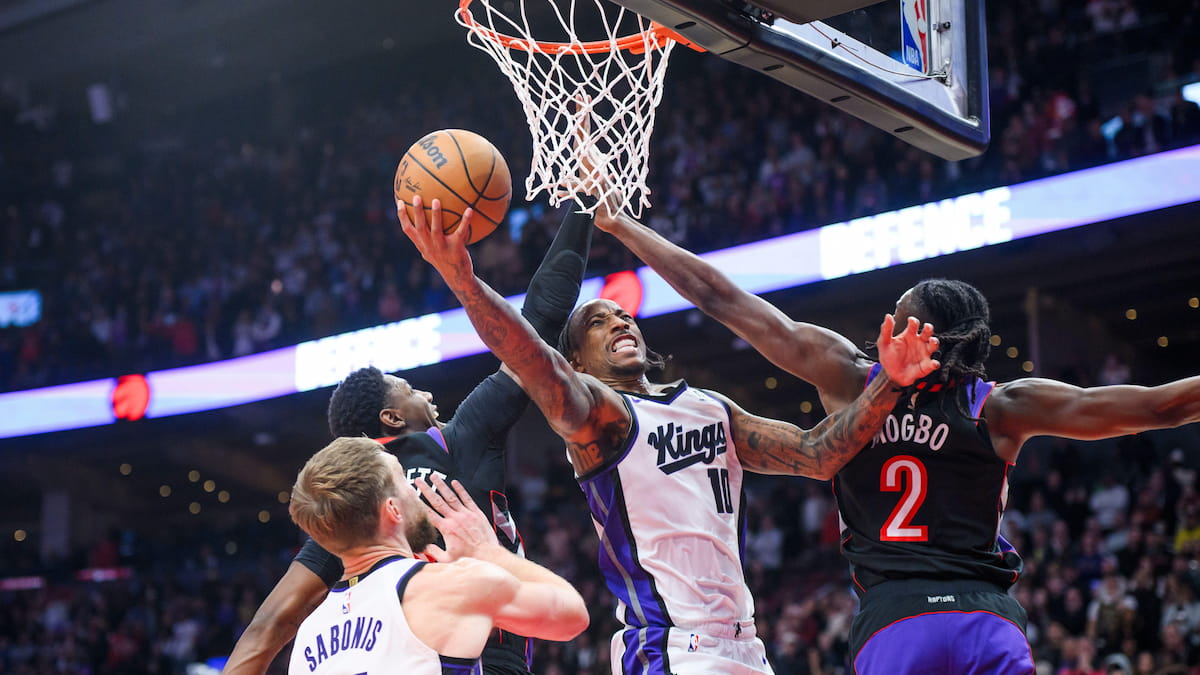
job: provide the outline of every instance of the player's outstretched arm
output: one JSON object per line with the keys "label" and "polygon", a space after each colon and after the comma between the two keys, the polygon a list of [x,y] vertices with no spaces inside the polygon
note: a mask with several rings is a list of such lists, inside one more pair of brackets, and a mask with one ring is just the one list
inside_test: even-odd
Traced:
{"label": "player's outstretched arm", "polygon": [[494,564],[513,576],[520,582],[510,600],[495,607],[492,613],[496,625],[511,632],[548,640],[565,641],[572,639],[587,628],[589,621],[587,607],[579,593],[563,578],[543,567],[512,553],[498,544],[494,530],[461,483],[455,480],[449,485],[439,476],[433,475],[433,488],[423,480],[414,483],[425,499],[430,520],[444,536],[446,550],[431,544],[425,552],[439,563],[473,558]]}
{"label": "player's outstretched arm", "polygon": [[[559,335],[578,299],[589,253],[593,228],[591,214],[570,208],[564,216],[559,229],[531,280],[520,312],[546,344],[556,344]],[[477,430],[479,437],[491,439],[503,438],[525,409],[529,400],[518,383],[508,382],[505,376],[494,375],[486,379],[465,398],[455,413],[456,427]],[[466,451],[460,446],[456,452],[465,457],[476,456],[472,451]],[[502,369],[510,378],[515,374],[503,365]],[[489,449],[496,444],[488,443]]]}
{"label": "player's outstretched arm", "polygon": [[325,582],[316,574],[299,562],[293,562],[284,575],[258,609],[250,623],[239,639],[223,671],[228,675],[261,675],[266,672],[272,661],[282,648],[295,637],[299,626],[323,600],[329,591]]}
{"label": "player's outstretched arm", "polygon": [[577,302],[589,254],[593,228],[591,215],[576,208],[569,207],[552,242],[539,266],[532,276],[521,312],[546,344],[556,344],[559,335]]}
{"label": "player's outstretched arm", "polygon": [[595,220],[597,227],[614,235],[686,299],[744,339],[772,363],[817,387],[828,406],[839,407],[858,395],[869,363],[852,342],[838,333],[816,325],[794,321],[767,301],[740,288],[718,269],[694,254],[672,243],[625,214],[612,215],[605,205],[600,205]]}
{"label": "player's outstretched arm", "polygon": [[1081,440],[1095,440],[1159,429],[1171,428],[1200,421],[1200,375],[1153,387],[1120,385],[1083,388],[1050,379],[1026,378],[998,386],[985,404],[984,413],[998,452],[1009,462],[1015,461],[1021,446],[1028,438],[1039,435],[1050,435]]}
{"label": "player's outstretched arm", "polygon": [[746,469],[759,473],[805,476],[828,481],[865,446],[878,431],[898,400],[901,387],[906,387],[940,366],[932,357],[938,343],[929,324],[918,331],[918,322],[912,317],[901,336],[893,336],[894,318],[888,314],[881,326],[878,343],[884,372],[870,382],[866,389],[845,408],[829,415],[809,431],[805,431],[792,424],[749,414],[730,401],[731,430],[740,460]]}
{"label": "player's outstretched arm", "polygon": [[540,339],[527,321],[501,296],[475,276],[470,256],[465,246],[473,211],[468,209],[459,228],[447,236],[442,229],[440,203],[433,200],[430,218],[426,219],[420,196],[414,196],[413,217],[409,217],[407,208],[397,210],[405,234],[414,242],[424,259],[434,266],[463,306],[473,326],[484,343],[517,377],[553,428],[565,439],[576,471],[582,474],[604,463],[620,447],[611,437],[622,437],[630,423],[628,413],[618,395],[596,380],[576,373],[564,357]]}

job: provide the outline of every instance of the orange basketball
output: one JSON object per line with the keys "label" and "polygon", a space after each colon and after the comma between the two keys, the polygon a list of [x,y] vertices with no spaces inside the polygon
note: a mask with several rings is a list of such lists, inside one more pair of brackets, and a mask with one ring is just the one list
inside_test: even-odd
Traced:
{"label": "orange basketball", "polygon": [[394,195],[397,202],[407,208],[410,216],[414,195],[420,194],[427,219],[431,210],[432,200],[436,198],[441,201],[444,231],[449,234],[456,229],[467,207],[475,210],[468,243],[477,242],[492,232],[503,220],[510,202],[512,189],[510,172],[503,157],[488,140],[472,132],[459,129],[446,129],[427,134],[408,149],[398,166],[394,181]]}

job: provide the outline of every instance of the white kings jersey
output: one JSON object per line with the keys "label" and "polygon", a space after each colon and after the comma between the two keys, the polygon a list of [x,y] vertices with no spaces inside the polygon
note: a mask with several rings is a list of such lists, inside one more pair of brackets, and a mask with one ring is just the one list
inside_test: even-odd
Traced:
{"label": "white kings jersey", "polygon": [[753,601],[743,574],[744,524],[743,473],[729,429],[729,412],[725,404],[703,390],[691,389],[682,381],[663,396],[621,394],[632,413],[633,422],[624,453],[588,475],[578,477],[600,537],[599,563],[610,591],[618,598],[617,618],[628,626],[638,628],[666,626],[703,629],[707,623],[740,629],[753,625]]}
{"label": "white kings jersey", "polygon": [[401,599],[408,581],[427,563],[398,556],[383,560],[365,574],[338,582],[319,606],[301,625],[296,635],[290,659],[289,675],[340,675],[398,673],[409,675],[476,675],[482,672],[478,659],[464,659],[441,656],[414,636],[401,605]]}

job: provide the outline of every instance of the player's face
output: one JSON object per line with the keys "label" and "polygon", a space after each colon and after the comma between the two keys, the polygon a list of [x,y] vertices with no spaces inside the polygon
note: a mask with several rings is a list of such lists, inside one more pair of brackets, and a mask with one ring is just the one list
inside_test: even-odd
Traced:
{"label": "player's face", "polygon": [[407,479],[403,467],[394,455],[383,451],[388,456],[403,516],[403,526],[406,540],[414,553],[418,553],[437,540],[437,531],[432,524],[423,505],[420,501],[418,492]]}
{"label": "player's face", "polygon": [[610,376],[640,376],[646,372],[646,348],[639,328],[631,315],[611,300],[599,299],[584,304],[573,314],[571,330],[576,350],[574,361],[577,370],[599,377]]}
{"label": "player's face", "polygon": [[894,314],[895,318],[895,323],[894,334],[898,335],[904,331],[908,322],[908,317],[915,316],[920,320],[924,321],[921,317],[914,313],[916,311],[914,295],[914,291],[911,287],[901,296],[897,302]]}
{"label": "player's face", "polygon": [[433,404],[433,396],[428,392],[413,388],[405,379],[390,375],[385,375],[385,380],[389,386],[389,392],[386,405],[404,419],[409,428],[418,431],[422,431],[436,426],[438,413],[437,406]]}

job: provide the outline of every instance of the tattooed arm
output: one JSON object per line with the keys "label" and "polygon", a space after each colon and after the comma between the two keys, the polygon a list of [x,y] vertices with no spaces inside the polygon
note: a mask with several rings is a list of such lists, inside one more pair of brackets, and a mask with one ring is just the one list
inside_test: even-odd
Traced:
{"label": "tattooed arm", "polygon": [[797,475],[828,481],[864,447],[881,427],[885,418],[898,401],[899,392],[893,383],[882,373],[870,383],[864,392],[847,407],[827,417],[810,430],[804,430],[793,424],[750,414],[728,399],[721,397],[729,406],[731,432],[739,459],[746,470],[770,475]]}
{"label": "tattooed arm", "polygon": [[902,334],[894,335],[894,318],[888,314],[881,325],[877,343],[883,370],[848,406],[828,416],[812,429],[805,431],[789,423],[751,415],[726,398],[731,414],[731,431],[739,458],[746,469],[761,473],[805,476],[825,480],[830,479],[870,441],[898,400],[900,388],[911,384],[940,366],[931,357],[939,344],[928,323],[919,328],[916,319],[910,318]]}
{"label": "tattooed arm", "polygon": [[414,242],[424,259],[433,265],[459,300],[482,341],[516,376],[522,387],[543,413],[551,427],[567,441],[567,449],[576,473],[581,476],[599,467],[620,450],[631,423],[630,415],[619,394],[593,377],[576,372],[564,357],[540,339],[531,325],[501,296],[475,276],[470,256],[465,247],[472,211],[468,210],[460,227],[450,234],[443,233],[439,200],[433,200],[430,217],[426,219],[420,196],[414,196],[413,218],[403,208],[397,209],[404,233]]}

